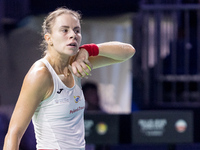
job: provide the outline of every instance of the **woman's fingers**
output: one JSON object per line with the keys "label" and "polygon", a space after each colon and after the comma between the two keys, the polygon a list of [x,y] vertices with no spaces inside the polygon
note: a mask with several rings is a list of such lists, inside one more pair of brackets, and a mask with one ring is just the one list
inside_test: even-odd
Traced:
{"label": "woman's fingers", "polygon": [[74,75],[76,75],[78,77],[82,77],[89,78],[87,77],[92,75],[91,74],[92,66],[90,62],[88,60],[88,63],[84,62],[78,62],[80,63],[76,62],[74,62],[73,61],[72,66],[68,67],[72,69],[69,71],[72,71]]}

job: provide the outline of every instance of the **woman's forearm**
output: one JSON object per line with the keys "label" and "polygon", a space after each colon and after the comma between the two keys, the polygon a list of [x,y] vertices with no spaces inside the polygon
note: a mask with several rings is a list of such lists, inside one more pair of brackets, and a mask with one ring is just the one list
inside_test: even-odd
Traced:
{"label": "woman's forearm", "polygon": [[3,150],[19,150],[19,148],[20,138],[16,135],[12,135],[8,133],[7,134],[5,137]]}
{"label": "woman's forearm", "polygon": [[132,57],[135,53],[135,48],[131,45],[126,43],[116,42],[108,42],[106,43],[98,44],[99,50],[99,56],[102,56],[114,59],[115,60],[125,61],[126,60]]}

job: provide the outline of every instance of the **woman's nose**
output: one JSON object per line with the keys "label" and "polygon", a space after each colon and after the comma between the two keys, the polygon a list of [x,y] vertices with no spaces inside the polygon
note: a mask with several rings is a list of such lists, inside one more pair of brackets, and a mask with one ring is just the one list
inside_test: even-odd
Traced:
{"label": "woman's nose", "polygon": [[72,29],[70,32],[70,38],[76,38],[76,34]]}

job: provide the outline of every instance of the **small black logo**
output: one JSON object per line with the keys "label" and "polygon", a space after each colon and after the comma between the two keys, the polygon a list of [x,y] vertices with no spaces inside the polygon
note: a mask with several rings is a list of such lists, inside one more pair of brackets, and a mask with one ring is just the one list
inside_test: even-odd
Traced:
{"label": "small black logo", "polygon": [[60,90],[56,92],[59,94],[65,89],[62,88],[60,89],[58,89]]}

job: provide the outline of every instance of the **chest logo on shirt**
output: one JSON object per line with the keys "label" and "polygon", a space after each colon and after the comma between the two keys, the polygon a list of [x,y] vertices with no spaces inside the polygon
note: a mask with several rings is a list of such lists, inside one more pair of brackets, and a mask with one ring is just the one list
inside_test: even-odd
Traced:
{"label": "chest logo on shirt", "polygon": [[61,94],[61,92],[65,89],[62,88],[60,89],[58,89],[60,90],[56,92],[59,94]]}
{"label": "chest logo on shirt", "polygon": [[77,103],[81,100],[80,97],[81,96],[74,96],[75,102],[76,103]]}

